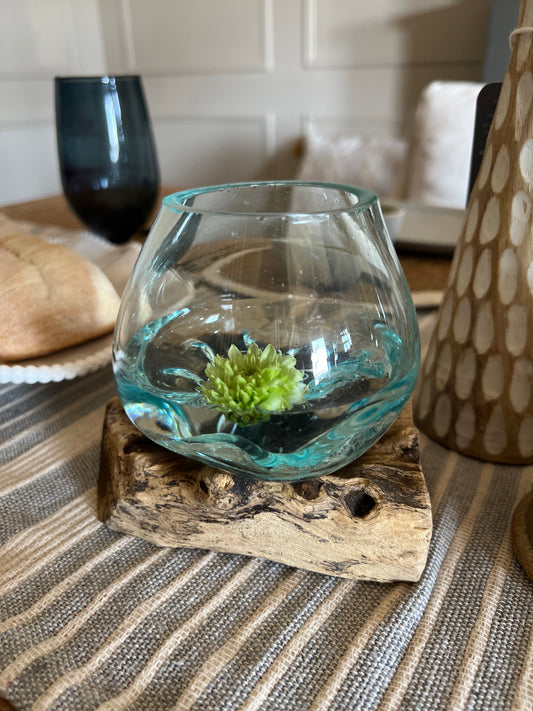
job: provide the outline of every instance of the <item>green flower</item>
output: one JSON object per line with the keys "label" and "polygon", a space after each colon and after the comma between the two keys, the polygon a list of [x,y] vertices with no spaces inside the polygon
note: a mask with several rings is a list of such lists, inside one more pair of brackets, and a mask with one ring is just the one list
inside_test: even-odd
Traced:
{"label": "green flower", "polygon": [[283,355],[269,343],[263,351],[253,342],[244,354],[234,345],[230,346],[227,358],[219,355],[215,356],[214,361],[206,366],[205,371],[207,381],[200,386],[201,392],[206,401],[222,412],[227,419],[242,426],[270,420],[270,412],[279,412],[287,410],[294,404],[303,402],[307,387],[301,382],[304,376],[303,372],[295,368],[295,358],[290,355]]}

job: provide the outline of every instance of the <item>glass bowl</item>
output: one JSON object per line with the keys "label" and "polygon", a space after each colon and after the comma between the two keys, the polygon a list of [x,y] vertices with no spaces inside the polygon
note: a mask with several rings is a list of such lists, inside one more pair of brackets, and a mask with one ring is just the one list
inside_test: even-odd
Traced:
{"label": "glass bowl", "polygon": [[263,479],[293,481],[332,473],[361,455],[384,434],[410,397],[417,377],[420,357],[418,326],[411,295],[384,223],[377,195],[363,188],[335,184],[280,181],[224,185],[184,191],[165,197],[123,295],[114,335],[113,364],[118,393],[128,417],[142,433],[162,446],[215,467]]}

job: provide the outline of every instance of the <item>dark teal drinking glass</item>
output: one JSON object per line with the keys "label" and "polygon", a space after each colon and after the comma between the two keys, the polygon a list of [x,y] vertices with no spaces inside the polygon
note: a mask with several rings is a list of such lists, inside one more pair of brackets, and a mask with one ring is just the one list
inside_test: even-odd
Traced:
{"label": "dark teal drinking glass", "polygon": [[63,190],[69,204],[81,221],[91,230],[115,243],[124,243],[140,229],[153,210],[159,192],[159,169],[151,124],[140,76],[73,77],[55,77],[55,101],[58,154]]}

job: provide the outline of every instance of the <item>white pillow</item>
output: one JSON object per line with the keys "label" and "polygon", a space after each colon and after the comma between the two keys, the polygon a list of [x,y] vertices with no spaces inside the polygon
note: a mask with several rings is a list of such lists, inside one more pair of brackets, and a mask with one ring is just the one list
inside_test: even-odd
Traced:
{"label": "white pillow", "polygon": [[411,202],[454,208],[466,208],[477,97],[484,84],[474,82],[436,81],[429,84],[421,93],[412,123],[406,184],[406,199]]}
{"label": "white pillow", "polygon": [[380,198],[400,198],[403,185],[407,144],[404,139],[388,137],[382,138],[365,138],[355,135],[348,135],[331,138],[322,134],[312,125],[305,137],[304,153],[296,177],[301,180],[316,180],[349,184],[367,188],[377,193]]}

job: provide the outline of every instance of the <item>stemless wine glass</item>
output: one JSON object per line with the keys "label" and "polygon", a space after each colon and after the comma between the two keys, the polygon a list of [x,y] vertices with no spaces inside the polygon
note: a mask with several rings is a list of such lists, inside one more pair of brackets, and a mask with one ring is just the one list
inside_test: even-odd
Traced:
{"label": "stemless wine glass", "polygon": [[81,221],[94,232],[116,243],[126,242],[145,222],[154,207],[159,188],[159,170],[150,120],[139,76],[76,77],[55,77],[56,128],[60,170],[63,188],[67,201]]}
{"label": "stemless wine glass", "polygon": [[377,196],[366,189],[342,185],[285,181],[224,185],[180,192],[165,198],[124,292],[115,331],[113,354],[115,380],[124,409],[137,428],[164,447],[223,469],[272,480],[296,480],[331,473],[361,455],[388,429],[412,393],[419,367],[419,339],[416,315],[408,286],[385,226]]}

